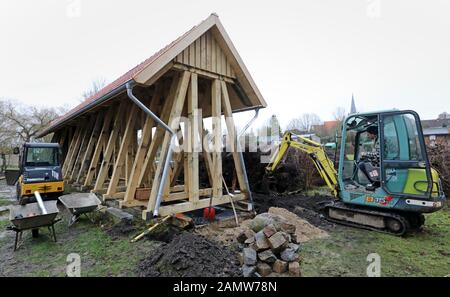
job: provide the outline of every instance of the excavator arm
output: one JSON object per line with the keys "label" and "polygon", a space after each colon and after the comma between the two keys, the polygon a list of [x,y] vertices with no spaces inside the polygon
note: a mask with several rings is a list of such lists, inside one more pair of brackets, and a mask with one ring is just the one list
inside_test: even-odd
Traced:
{"label": "excavator arm", "polygon": [[277,150],[273,155],[270,162],[266,168],[269,173],[275,171],[290,147],[292,147],[306,153],[310,158],[314,164],[320,175],[330,189],[334,196],[337,197],[337,190],[338,186],[337,177],[337,173],[333,163],[329,158],[323,148],[320,144],[304,137],[293,134],[290,132],[286,132],[283,136],[282,140]]}

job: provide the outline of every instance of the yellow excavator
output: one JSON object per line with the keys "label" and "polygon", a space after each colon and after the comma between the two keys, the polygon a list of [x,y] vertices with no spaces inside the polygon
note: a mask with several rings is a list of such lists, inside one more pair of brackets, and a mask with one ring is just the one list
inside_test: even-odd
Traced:
{"label": "yellow excavator", "polygon": [[290,147],[306,153],[314,163],[316,168],[336,199],[322,207],[327,219],[336,223],[398,235],[403,235],[411,229],[416,229],[422,226],[425,220],[423,214],[437,211],[444,207],[446,201],[441,182],[437,171],[430,166],[423,137],[420,119],[417,113],[409,110],[403,111],[389,111],[355,114],[348,116],[343,123],[338,170],[327,155],[322,145],[307,138],[286,132],[266,169],[269,173],[275,171],[284,158]]}

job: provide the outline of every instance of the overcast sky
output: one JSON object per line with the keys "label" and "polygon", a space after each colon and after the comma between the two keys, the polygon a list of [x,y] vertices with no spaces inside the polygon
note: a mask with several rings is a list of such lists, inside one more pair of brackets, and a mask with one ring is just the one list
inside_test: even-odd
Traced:
{"label": "overcast sky", "polygon": [[[333,110],[339,105],[349,110],[351,97],[354,92],[357,109],[364,111],[396,108],[417,110],[422,118],[436,118],[441,111],[450,111],[450,1],[377,0],[243,1],[202,1],[198,0],[162,1],[54,0],[27,1],[12,0],[0,0],[0,97],[13,98],[28,104],[72,107],[80,102],[81,93],[90,86],[92,80],[103,76],[109,83],[214,12],[217,13],[268,104],[268,108],[261,113],[259,124],[275,113],[284,127],[291,118],[306,112],[316,113],[324,120],[332,119]],[[240,127],[252,116],[247,113],[237,117]]]}

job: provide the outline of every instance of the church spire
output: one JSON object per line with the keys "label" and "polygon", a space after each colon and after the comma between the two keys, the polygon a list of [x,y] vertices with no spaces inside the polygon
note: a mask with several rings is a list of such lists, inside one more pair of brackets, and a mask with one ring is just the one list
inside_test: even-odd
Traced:
{"label": "church spire", "polygon": [[352,97],[350,110],[350,114],[353,114],[357,112],[356,109],[356,107],[353,93],[352,92]]}

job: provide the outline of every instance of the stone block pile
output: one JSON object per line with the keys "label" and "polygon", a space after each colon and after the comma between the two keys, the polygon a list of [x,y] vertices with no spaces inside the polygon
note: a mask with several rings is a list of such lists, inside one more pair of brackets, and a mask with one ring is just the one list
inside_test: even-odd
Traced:
{"label": "stone block pile", "polygon": [[300,247],[296,235],[296,226],[288,222],[287,220],[280,216],[268,213],[264,213],[255,217],[250,224],[250,228],[240,233],[237,238],[238,242],[243,245],[243,250],[240,256],[244,277],[258,276],[292,276],[296,277],[301,276],[299,261],[299,251]]}

